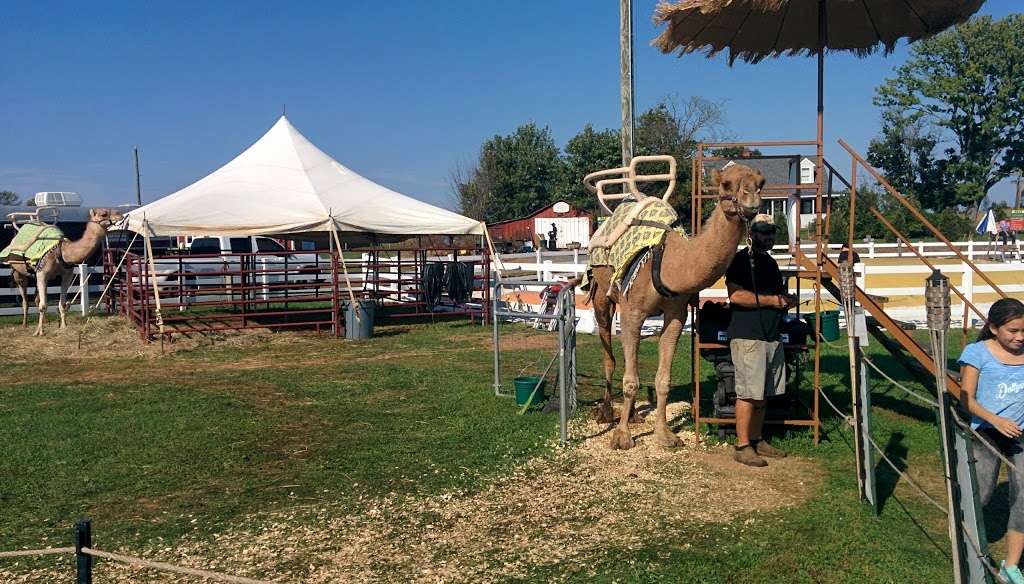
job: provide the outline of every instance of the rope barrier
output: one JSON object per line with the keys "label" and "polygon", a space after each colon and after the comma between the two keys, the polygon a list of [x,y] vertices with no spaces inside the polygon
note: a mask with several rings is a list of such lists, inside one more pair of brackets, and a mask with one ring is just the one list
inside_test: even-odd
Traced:
{"label": "rope barrier", "polygon": [[216,581],[240,584],[272,584],[268,581],[235,576],[231,576],[204,570],[183,567],[170,564],[142,559],[94,549],[82,546],[81,552],[88,555],[124,563],[135,566],[160,570],[205,578]]}
{"label": "rope barrier", "polygon": [[980,559],[986,570],[990,572],[1000,584],[1012,584],[1003,578],[999,571],[991,561],[988,555],[983,552],[980,545],[975,538],[965,522],[961,521],[960,526],[967,537],[966,538],[973,548],[977,558]]}
{"label": "rope barrier", "polygon": [[[918,493],[939,510],[948,515],[948,510],[935,500],[906,473],[897,467],[897,465],[887,456],[882,448],[871,436],[866,436],[871,445],[879,455],[892,469],[900,478],[904,480],[918,491]],[[828,397],[823,390],[820,394],[825,400],[828,405],[848,424],[851,422],[851,417],[840,410]]]}
{"label": "rope barrier", "polygon": [[32,556],[54,555],[58,554],[75,553],[75,547],[61,547],[59,548],[50,548],[38,549],[20,550],[0,552],[0,558],[6,558]]}
{"label": "rope barrier", "polygon": [[922,395],[908,388],[894,379],[883,371],[865,355],[862,356],[864,362],[881,375],[888,381],[896,387],[902,390],[910,395],[935,408],[938,409],[939,405],[936,401]]}

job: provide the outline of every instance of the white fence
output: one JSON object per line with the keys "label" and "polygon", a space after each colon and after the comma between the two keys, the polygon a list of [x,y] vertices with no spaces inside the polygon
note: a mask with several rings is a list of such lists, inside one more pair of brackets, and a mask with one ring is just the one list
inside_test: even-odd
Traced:
{"label": "white fence", "polygon": [[[75,267],[75,276],[72,284],[68,292],[68,302],[78,294],[78,301],[79,309],[83,315],[87,313],[87,306],[91,300],[98,299],[103,287],[102,276],[103,270],[101,266],[89,266],[82,264]],[[0,316],[21,316],[21,308],[19,292],[11,280],[12,269],[5,266],[0,268],[0,281],[5,287],[0,287]],[[57,312],[56,300],[60,290],[59,280],[53,280],[47,288],[49,300],[47,312]],[[29,314],[38,314],[35,303],[35,286],[33,277],[33,283],[28,289]],[[83,269],[86,275],[86,286],[84,292],[80,294],[81,276]]]}
{"label": "white fence", "polygon": [[[895,317],[911,320],[924,320],[924,281],[931,271],[915,258],[915,262],[902,265],[881,265],[863,264],[858,268],[859,282],[868,293],[889,298],[891,306],[886,311]],[[577,252],[567,251],[501,255],[502,272],[512,272],[512,280],[521,279],[525,285],[528,280],[549,281],[574,277],[586,270],[586,250]],[[981,294],[993,294],[995,290],[974,273],[966,263],[958,261],[954,263],[943,263],[938,266],[964,294],[966,298],[984,312],[992,300],[975,300]],[[1003,292],[1019,297],[1024,294],[1024,262],[984,263],[981,267],[998,285]],[[875,244],[874,257],[900,257],[896,251],[887,251],[895,248],[895,244]],[[954,257],[944,245],[940,243],[945,253],[940,255],[935,244],[923,243],[924,253],[927,257]],[[701,292],[702,297],[725,297],[724,285],[719,283]],[[979,260],[984,259],[984,248],[977,243],[961,242],[957,244],[971,250]],[[954,317],[959,318],[964,314],[964,306],[955,295],[952,306]],[[810,286],[804,286],[800,293],[806,301],[814,296]],[[785,246],[777,246],[776,256],[781,259],[787,257]],[[914,285],[906,286],[906,276],[918,276]],[[830,256],[837,256],[838,246],[830,246]],[[870,258],[871,250],[864,250],[861,260]],[[912,252],[904,251],[903,256],[913,258]],[[813,246],[807,246],[807,253],[813,252]],[[520,278],[513,276],[518,271]],[[970,318],[978,318],[972,313]]]}

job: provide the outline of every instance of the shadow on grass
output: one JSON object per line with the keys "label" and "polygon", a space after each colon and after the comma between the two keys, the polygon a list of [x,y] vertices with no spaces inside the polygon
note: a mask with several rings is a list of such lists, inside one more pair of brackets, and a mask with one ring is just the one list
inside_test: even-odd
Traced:
{"label": "shadow on grass", "polygon": [[[887,501],[891,498],[900,479],[900,475],[883,460],[879,458],[875,469],[877,494],[880,509],[884,508]],[[909,449],[903,444],[904,436],[903,432],[894,432],[890,437],[884,448],[884,453],[893,463],[900,473],[907,469],[906,459]]]}

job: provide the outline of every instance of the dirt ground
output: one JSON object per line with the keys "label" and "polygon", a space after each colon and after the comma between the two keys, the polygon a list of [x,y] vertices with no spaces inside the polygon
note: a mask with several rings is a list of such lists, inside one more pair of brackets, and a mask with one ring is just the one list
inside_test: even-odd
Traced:
{"label": "dirt ground", "polygon": [[[330,506],[301,506],[285,512],[253,515],[211,540],[187,539],[146,554],[150,559],[275,581],[320,584],[339,582],[482,582],[515,580],[556,565],[559,573],[587,576],[594,562],[613,558],[651,538],[664,539],[664,546],[687,549],[688,542],[663,536],[663,528],[715,524],[736,532],[758,528],[757,513],[800,503],[810,497],[823,474],[813,462],[795,457],[772,462],[768,468],[752,469],[733,463],[729,446],[697,445],[689,434],[684,447],[670,450],[656,445],[651,437],[653,415],[632,428],[638,445],[628,452],[609,450],[607,427],[580,419],[572,434],[587,439],[566,448],[552,442],[550,455],[520,463],[509,474],[489,481],[483,489],[473,492],[452,491],[424,497],[389,496],[360,498],[357,513]],[[103,562],[97,570],[97,582],[185,582],[177,578]],[[43,570],[15,577],[14,582],[38,582],[56,574]],[[688,404],[672,404],[669,414],[676,424],[688,416]]]}

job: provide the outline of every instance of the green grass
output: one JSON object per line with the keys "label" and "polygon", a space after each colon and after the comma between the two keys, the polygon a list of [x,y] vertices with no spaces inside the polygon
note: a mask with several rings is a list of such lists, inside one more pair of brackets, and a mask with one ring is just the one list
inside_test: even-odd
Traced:
{"label": "green grass", "polygon": [[[253,513],[324,503],[357,511],[360,497],[437,494],[457,489],[470,494],[529,457],[543,457],[557,430],[556,415],[517,415],[513,400],[493,397],[489,328],[454,320],[436,324],[379,326],[374,340],[357,344],[311,335],[286,335],[259,346],[206,346],[148,361],[125,357],[101,362],[48,355],[33,363],[0,358],[0,446],[0,550],[68,544],[70,525],[80,516],[92,517],[97,535],[109,549],[121,545],[134,549],[170,544],[184,536],[212,537]],[[614,551],[584,560],[589,569],[537,568],[524,580],[544,583],[556,577],[583,582],[945,582],[950,574],[944,519],[883,466],[878,467],[882,512],[877,518],[857,499],[851,434],[823,405],[824,441],[814,448],[808,431],[792,431],[776,440],[790,452],[811,458],[824,472],[820,487],[806,503],[729,523],[666,523],[638,549]],[[938,499],[943,500],[934,417],[877,378],[873,384],[875,439]],[[512,327],[504,371],[507,380],[521,369],[540,371],[550,354],[536,333]],[[597,339],[580,337],[581,400],[597,399],[603,387]],[[844,350],[824,347],[822,385],[842,408],[849,408]],[[673,400],[690,398],[690,341],[684,336],[676,355]],[[650,386],[657,356],[656,341],[646,340],[641,344],[642,380]],[[891,374],[914,385],[897,363],[874,346],[870,354]],[[711,388],[710,368],[704,365],[705,387]]]}

